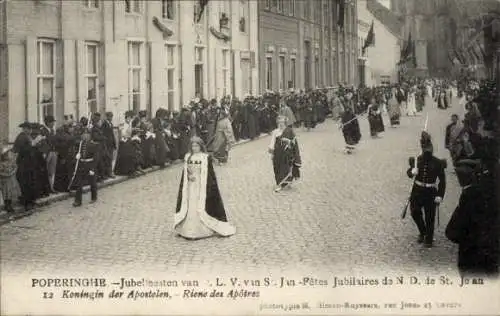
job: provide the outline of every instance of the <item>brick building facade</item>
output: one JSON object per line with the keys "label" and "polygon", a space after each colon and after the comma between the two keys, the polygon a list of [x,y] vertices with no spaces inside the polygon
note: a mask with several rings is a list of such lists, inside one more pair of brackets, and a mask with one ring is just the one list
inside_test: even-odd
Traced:
{"label": "brick building facade", "polygon": [[113,111],[118,124],[126,110],[148,110],[153,114],[160,107],[177,110],[196,96],[211,98],[230,94],[241,97],[247,93],[258,93],[258,49],[257,2],[246,0],[209,1],[198,22],[196,18],[200,12],[200,1],[154,0],[121,0],[117,1],[95,0],[62,1],[56,0],[38,0],[34,1],[3,1],[0,6],[0,138],[12,141],[18,131],[17,125],[24,120],[42,122],[45,115],[52,114],[61,122],[64,115],[73,114],[77,119],[91,112]]}
{"label": "brick building facade", "polygon": [[[260,83],[261,91],[270,90],[284,90],[290,88],[298,89],[335,86],[339,84],[358,84],[358,46],[356,1],[334,0],[317,0],[313,1],[303,0],[260,0],[259,5],[259,27]],[[339,28],[337,21],[339,7],[339,1],[345,1],[345,7],[344,28]]]}

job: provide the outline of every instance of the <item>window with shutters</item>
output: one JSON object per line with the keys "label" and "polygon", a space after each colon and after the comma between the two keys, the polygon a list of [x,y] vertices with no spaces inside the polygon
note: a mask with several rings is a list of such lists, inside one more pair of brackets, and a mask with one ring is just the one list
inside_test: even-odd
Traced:
{"label": "window with shutters", "polygon": [[142,81],[142,75],[143,70],[144,56],[142,56],[142,43],[138,42],[128,42],[128,90],[129,108],[130,110],[139,111],[141,108],[141,96],[144,92],[144,84]]}
{"label": "window with shutters", "polygon": [[277,0],[277,4],[276,9],[278,13],[283,13],[284,11],[284,0]]}
{"label": "window with shutters", "polygon": [[318,87],[320,86],[321,78],[321,74],[320,61],[319,57],[316,56],[315,59],[315,86]]}
{"label": "window with shutters", "polygon": [[204,60],[205,62],[204,53],[204,48],[202,47],[195,47],[195,70],[194,68],[195,81],[194,86],[195,84],[195,97],[202,98],[203,98],[204,94]]}
{"label": "window with shutters", "polygon": [[162,0],[162,16],[164,19],[173,20],[175,19],[175,5],[174,0]]}
{"label": "window with shutters", "polygon": [[223,85],[222,89],[223,93],[223,96],[230,94],[230,78],[231,74],[230,59],[230,51],[226,49],[225,49],[223,50],[222,51],[222,73]]}
{"label": "window with shutters", "polygon": [[95,9],[99,8],[99,0],[83,0],[84,7],[90,9]]}
{"label": "window with shutters", "polygon": [[135,13],[139,14],[142,13],[142,8],[143,2],[142,4],[141,0],[124,0],[125,8],[125,12],[128,13]]}
{"label": "window with shutters", "polygon": [[177,64],[176,57],[177,56],[176,51],[176,45],[165,45],[165,78],[166,96],[167,108],[172,111],[175,109],[176,79],[176,69],[175,65]]}
{"label": "window with shutters", "polygon": [[303,10],[303,18],[307,20],[310,20],[311,18],[311,2],[307,0],[303,0],[302,2]]}
{"label": "window with shutters", "polygon": [[286,89],[286,79],[285,56],[281,55],[283,56],[279,56],[279,89],[282,90]]}
{"label": "window with shutters", "polygon": [[296,58],[291,58],[290,61],[290,78],[289,83],[290,81],[291,88],[296,88]]}
{"label": "window with shutters", "polygon": [[239,31],[244,33],[247,32],[246,26],[248,19],[249,4],[247,0],[240,0],[240,8],[239,27]]}
{"label": "window with shutters", "polygon": [[39,122],[43,122],[46,115],[55,115],[55,74],[56,54],[55,50],[56,48],[54,40],[42,39],[37,41],[37,92],[38,114],[38,118]]}
{"label": "window with shutters", "polygon": [[99,88],[98,75],[98,68],[99,63],[98,56],[98,47],[97,43],[86,43],[86,64],[85,79],[87,87],[87,108],[89,112],[94,113],[98,112],[98,92]]}
{"label": "window with shutters", "polygon": [[272,5],[272,0],[265,0],[265,8],[266,10],[270,10]]}
{"label": "window with shutters", "polygon": [[295,5],[296,0],[288,0],[287,2],[289,6],[288,11],[288,15],[293,16],[295,16],[296,12],[295,13],[296,7],[295,9],[296,5],[296,3]]}
{"label": "window with shutters", "polygon": [[272,75],[273,69],[272,65],[273,59],[272,61],[272,56],[267,56],[266,59],[266,70],[265,68],[266,74],[266,90],[272,90],[272,80],[273,76]]}

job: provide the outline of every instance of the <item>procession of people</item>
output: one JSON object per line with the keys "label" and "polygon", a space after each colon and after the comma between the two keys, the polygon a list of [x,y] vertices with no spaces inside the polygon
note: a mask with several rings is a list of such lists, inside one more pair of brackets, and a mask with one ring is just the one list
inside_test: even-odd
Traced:
{"label": "procession of people", "polygon": [[[127,111],[118,127],[114,126],[114,113],[92,113],[75,121],[72,115],[64,116],[64,122],[57,124],[54,116],[46,116],[43,124],[28,122],[20,123],[21,131],[13,145],[1,147],[0,180],[4,209],[12,213],[17,202],[27,211],[35,207],[38,199],[59,192],[75,192],[74,208],[82,205],[83,186],[90,185],[91,203],[98,201],[97,184],[116,175],[133,177],[142,174],[154,165],[163,168],[174,161],[183,161],[183,165],[175,214],[174,231],[180,236],[192,240],[215,236],[229,237],[235,234],[237,228],[229,222],[213,165],[224,165],[230,161],[231,148],[238,140],[253,139],[264,133],[272,136],[268,150],[274,177],[274,192],[280,192],[291,187],[301,177],[302,157],[296,128],[310,132],[329,117],[338,119],[345,142],[345,154],[353,154],[362,139],[360,121],[366,113],[370,135],[375,142],[385,130],[384,113],[388,115],[390,127],[396,128],[402,124],[401,119],[405,115],[410,120],[429,105],[445,111],[450,108],[455,96],[467,111],[461,121],[458,114],[452,113],[450,124],[444,128],[445,141],[456,176],[463,189],[459,204],[447,226],[446,235],[451,241],[459,244],[459,268],[462,273],[498,273],[498,259],[491,254],[498,253],[498,243],[482,237],[494,234],[492,223],[495,215],[490,209],[495,203],[493,177],[496,153],[493,149],[492,122],[488,115],[494,100],[492,82],[475,82],[455,88],[456,84],[445,80],[413,79],[398,84],[373,87],[338,87],[333,94],[324,89],[304,91],[267,92],[260,96],[245,96],[243,101],[230,97],[208,100],[197,98],[177,112],[159,108],[153,117],[148,111]],[[410,158],[407,174],[414,181],[408,201],[408,206],[418,232],[418,242],[429,248],[433,248],[436,219],[446,191],[446,161],[435,157],[432,136],[424,129],[421,135],[421,155]],[[477,203],[478,198],[485,203]]]}

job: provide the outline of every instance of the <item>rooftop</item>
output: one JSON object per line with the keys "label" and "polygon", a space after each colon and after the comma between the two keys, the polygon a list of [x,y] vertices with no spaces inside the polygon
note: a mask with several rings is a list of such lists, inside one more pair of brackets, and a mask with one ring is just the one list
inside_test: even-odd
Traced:
{"label": "rooftop", "polygon": [[374,0],[375,1],[366,1],[368,11],[394,35],[399,38],[401,37],[401,33],[403,25],[403,21],[389,9],[378,1]]}

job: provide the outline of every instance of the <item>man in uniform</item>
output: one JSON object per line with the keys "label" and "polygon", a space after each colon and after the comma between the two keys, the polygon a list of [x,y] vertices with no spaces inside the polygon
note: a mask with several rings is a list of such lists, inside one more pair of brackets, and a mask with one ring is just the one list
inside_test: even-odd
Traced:
{"label": "man in uniform", "polygon": [[87,128],[83,128],[80,142],[78,142],[78,146],[76,158],[76,164],[72,184],[76,191],[75,198],[73,205],[74,207],[78,207],[82,205],[83,186],[88,183],[90,185],[91,197],[91,203],[97,202],[97,189],[96,172],[99,154],[99,144],[92,141],[90,132]]}
{"label": "man in uniform", "polygon": [[[444,169],[446,168],[446,162],[433,156],[433,146],[431,137],[426,131],[422,132],[420,141],[423,154],[418,157],[416,163],[413,157],[409,159],[410,167],[407,171],[407,175],[411,178],[415,178],[413,188],[410,197],[410,208],[412,217],[416,224],[420,234],[418,240],[419,243],[423,243],[428,248],[432,247],[433,243],[434,227],[436,214],[436,210],[444,197],[446,186],[446,182]],[[439,178],[439,184],[435,184]],[[425,221],[423,214],[425,214]]]}

